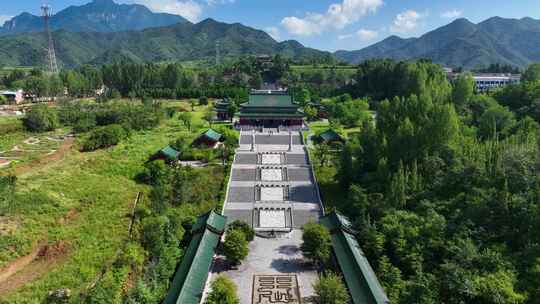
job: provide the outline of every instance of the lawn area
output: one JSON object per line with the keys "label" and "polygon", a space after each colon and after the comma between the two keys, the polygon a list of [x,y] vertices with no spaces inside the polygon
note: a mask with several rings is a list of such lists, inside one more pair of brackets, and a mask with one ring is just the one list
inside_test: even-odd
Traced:
{"label": "lawn area", "polygon": [[[126,240],[130,218],[131,206],[139,191],[148,192],[150,187],[136,183],[133,179],[136,174],[140,172],[149,156],[180,136],[192,138],[207,127],[207,123],[201,120],[204,107],[197,107],[194,114],[193,129],[190,133],[176,117],[165,121],[158,127],[152,130],[137,132],[113,148],[84,153],[78,152],[79,138],[74,146],[61,160],[53,162],[17,176],[16,194],[19,199],[9,206],[0,206],[0,224],[9,222],[12,228],[8,233],[0,233],[0,269],[16,259],[29,253],[39,244],[61,244],[65,249],[57,264],[44,274],[10,294],[0,294],[0,303],[41,303],[49,291],[60,288],[69,288],[75,296],[85,289]],[[21,129],[11,138],[0,137],[4,146],[12,145],[16,142],[32,136]],[[213,203],[199,206],[185,206],[183,212],[194,215],[213,208]],[[169,102],[164,106],[192,108],[187,102]],[[223,178],[222,174],[215,173],[215,179]]]}

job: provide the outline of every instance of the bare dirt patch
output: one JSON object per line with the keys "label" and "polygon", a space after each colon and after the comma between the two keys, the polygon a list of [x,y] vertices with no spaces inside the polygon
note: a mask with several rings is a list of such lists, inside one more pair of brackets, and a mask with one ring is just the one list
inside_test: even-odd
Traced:
{"label": "bare dirt patch", "polygon": [[16,175],[20,175],[29,172],[45,165],[49,163],[57,161],[63,158],[66,153],[70,150],[74,142],[74,138],[71,137],[66,139],[60,147],[54,153],[50,153],[47,155],[35,161],[16,167],[14,171]]}
{"label": "bare dirt patch", "polygon": [[40,143],[41,142],[40,139],[33,137],[31,137],[23,141],[24,144],[31,145],[36,145]]}
{"label": "bare dirt patch", "polygon": [[58,265],[65,261],[68,256],[69,250],[67,243],[63,241],[58,241],[57,243],[37,246],[31,253],[14,261],[7,266],[0,270],[0,297],[8,294],[27,284],[32,282],[48,272]]}
{"label": "bare dirt patch", "polygon": [[78,217],[79,213],[79,212],[77,209],[73,208],[74,209],[69,210],[65,215],[57,220],[57,223],[60,225],[64,225],[70,222]]}

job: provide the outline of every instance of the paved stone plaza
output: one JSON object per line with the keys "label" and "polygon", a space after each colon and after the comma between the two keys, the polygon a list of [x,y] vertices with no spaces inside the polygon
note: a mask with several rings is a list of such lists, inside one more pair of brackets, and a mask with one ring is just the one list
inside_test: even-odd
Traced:
{"label": "paved stone plaza", "polygon": [[295,230],[283,238],[268,239],[256,237],[254,241],[249,244],[249,254],[245,261],[237,269],[229,270],[223,257],[218,256],[211,271],[211,276],[224,273],[233,280],[238,287],[238,295],[240,299],[240,304],[259,304],[256,302],[252,302],[254,278],[255,275],[295,275],[297,278],[297,283],[302,303],[311,303],[306,300],[314,294],[312,284],[317,278],[317,273],[311,265],[305,263],[299,247],[301,243],[301,230]]}
{"label": "paved stone plaza", "polygon": [[261,210],[259,214],[260,220],[260,227],[267,228],[286,228],[285,210]]}
{"label": "paved stone plaza", "polygon": [[266,303],[268,290],[261,295],[253,286],[257,284],[256,278],[262,276],[269,280],[273,277],[277,278],[281,275],[288,275],[282,280],[289,278],[298,285],[299,301],[290,303],[307,303],[306,299],[313,295],[312,285],[317,275],[315,270],[305,262],[299,249],[301,242],[301,227],[309,221],[317,221],[321,214],[320,201],[309,161],[299,132],[257,133],[250,131],[242,131],[240,138],[240,146],[235,156],[224,211],[229,223],[238,220],[248,222],[257,232],[270,231],[277,229],[286,233],[276,238],[265,238],[257,236],[250,246],[250,251],[246,260],[235,270],[226,269],[222,258],[218,258],[212,270],[213,273],[225,272],[239,286],[240,304]]}

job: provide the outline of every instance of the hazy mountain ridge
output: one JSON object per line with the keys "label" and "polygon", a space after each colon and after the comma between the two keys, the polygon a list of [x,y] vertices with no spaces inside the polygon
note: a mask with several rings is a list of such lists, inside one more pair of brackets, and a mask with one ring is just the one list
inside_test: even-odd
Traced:
{"label": "hazy mountain ridge", "polygon": [[[189,22],[184,18],[177,15],[162,13],[155,13],[151,11],[145,6],[136,4],[118,4],[110,0],[93,0],[92,2],[79,6],[71,6],[53,15],[50,20],[50,26],[52,30],[58,30],[62,29],[74,32],[112,32],[132,30],[140,30],[148,28],[166,26],[178,23],[182,23]],[[42,32],[44,27],[42,18],[25,12],[7,21],[0,29],[0,34],[4,35],[33,32]]]}
{"label": "hazy mountain ridge", "polygon": [[462,66],[468,68],[482,67],[494,63],[508,64],[516,66],[523,67],[534,61],[540,61],[540,21],[531,18],[513,19],[494,17],[479,23],[475,24],[464,18],[458,19],[449,24],[429,32],[418,38],[404,39],[394,36],[360,50],[354,51],[335,51],[335,56],[350,63],[355,63],[372,58],[389,58],[400,60],[427,58],[444,65],[451,66]]}

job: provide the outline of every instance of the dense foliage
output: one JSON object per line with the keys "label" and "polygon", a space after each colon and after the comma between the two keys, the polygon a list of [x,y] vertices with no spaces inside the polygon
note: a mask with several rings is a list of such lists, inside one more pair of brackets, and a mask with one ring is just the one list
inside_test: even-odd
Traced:
{"label": "dense foliage", "polygon": [[42,132],[51,131],[55,129],[59,124],[58,120],[58,116],[56,110],[45,105],[39,105],[32,108],[23,119],[23,124],[28,131],[35,132]]}
{"label": "dense foliage", "polygon": [[236,229],[232,229],[227,232],[223,246],[223,253],[227,260],[233,265],[238,265],[247,257],[248,253],[248,241],[246,240],[246,236],[244,232],[240,230]]}
{"label": "dense foliage", "polygon": [[90,133],[83,143],[83,151],[94,151],[98,149],[106,148],[117,145],[119,142],[127,137],[127,132],[122,126],[113,124],[103,127],[98,128],[90,132]]}
{"label": "dense foliage", "polygon": [[[321,181],[324,190],[326,182],[336,184],[335,193],[323,193],[325,202],[332,202],[331,194],[347,193],[337,207],[355,222],[361,245],[393,303],[537,303],[540,241],[537,231],[540,227],[540,149],[539,145],[540,125],[521,111],[517,104],[531,101],[521,96],[535,96],[538,81],[533,79],[518,86],[511,86],[494,94],[495,99],[488,96],[471,94],[468,79],[460,80],[452,86],[442,77],[442,71],[426,63],[394,63],[383,61],[369,64],[358,73],[366,82],[359,84],[357,94],[387,99],[372,104],[377,111],[375,123],[365,123],[358,134],[349,137],[347,145],[336,159],[336,175]],[[409,85],[402,87],[398,82],[386,82],[385,86],[374,80],[399,79],[391,73],[398,73]],[[321,162],[318,171],[324,170],[325,163]]]}
{"label": "dense foliage", "polygon": [[305,257],[311,260],[318,265],[323,264],[329,261],[331,253],[331,240],[330,233],[327,228],[319,224],[315,223],[309,223],[303,226],[302,239],[301,249]]}
{"label": "dense foliage", "polygon": [[244,235],[247,242],[249,242],[253,241],[255,236],[255,232],[253,228],[247,223],[239,220],[235,220],[228,225],[228,231],[236,230],[241,231]]}
{"label": "dense foliage", "polygon": [[[144,268],[134,288],[129,295],[128,303],[159,303],[164,297],[169,288],[170,279],[174,274],[178,262],[182,256],[184,248],[188,245],[191,238],[191,228],[195,221],[197,216],[217,206],[220,200],[225,168],[221,167],[211,167],[203,169],[194,169],[190,167],[174,166],[167,166],[161,161],[154,161],[155,165],[146,164],[146,168],[152,172],[149,179],[152,189],[146,205],[140,207],[137,211],[137,215],[141,228],[141,241],[148,255]],[[199,187],[202,183],[206,187]]]}
{"label": "dense foliage", "polygon": [[343,282],[341,277],[332,272],[325,272],[319,276],[318,280],[313,284],[315,295],[314,303],[319,304],[345,304],[349,303],[350,297],[348,292]]}
{"label": "dense foliage", "polygon": [[237,288],[233,281],[224,275],[220,275],[212,282],[210,287],[211,291],[208,295],[208,297],[205,303],[208,304],[239,304],[239,300],[237,294]]}

